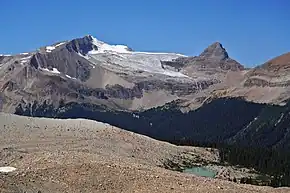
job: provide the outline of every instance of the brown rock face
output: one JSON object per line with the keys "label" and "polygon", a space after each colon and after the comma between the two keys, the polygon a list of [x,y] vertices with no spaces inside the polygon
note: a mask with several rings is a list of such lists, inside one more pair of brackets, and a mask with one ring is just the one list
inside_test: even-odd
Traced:
{"label": "brown rock face", "polygon": [[199,55],[197,60],[200,65],[202,65],[206,67],[215,68],[220,68],[223,70],[227,70],[234,71],[243,70],[244,68],[243,66],[236,61],[230,58],[226,50],[222,45],[221,43],[217,42],[215,42],[207,48]]}
{"label": "brown rock face", "polygon": [[290,52],[289,52],[274,58],[265,63],[262,67],[263,68],[269,71],[277,72],[282,71],[289,71],[290,67]]}
{"label": "brown rock face", "polygon": [[286,53],[268,61],[262,65],[255,68],[249,71],[246,76],[247,78],[245,82],[245,86],[249,87],[250,86],[258,86],[263,87],[267,86],[274,87],[288,87],[290,84],[289,85],[290,79],[289,73],[290,67],[290,53]]}

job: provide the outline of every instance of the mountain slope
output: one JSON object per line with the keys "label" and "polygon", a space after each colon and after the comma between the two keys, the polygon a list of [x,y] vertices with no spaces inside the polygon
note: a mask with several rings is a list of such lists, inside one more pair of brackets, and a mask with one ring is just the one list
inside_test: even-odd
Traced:
{"label": "mountain slope", "polygon": [[121,192],[235,192],[288,192],[289,188],[276,188],[251,186],[215,179],[207,179],[187,174],[166,170],[158,166],[163,160],[187,151],[196,156],[211,160],[215,159],[214,153],[203,148],[187,147],[180,147],[122,130],[106,124],[85,120],[63,120],[40,118],[30,118],[0,113],[0,166],[13,166],[16,170],[6,174],[0,173],[0,192],[7,192]]}
{"label": "mountain slope", "polygon": [[71,103],[64,105],[57,109],[50,106],[44,106],[32,108],[18,108],[16,114],[29,116],[44,117],[73,118],[86,118],[108,123],[123,129],[149,136],[156,139],[175,143],[180,140],[190,140],[195,141],[200,144],[214,143],[229,144],[237,144],[243,146],[249,146],[275,148],[289,151],[290,147],[287,122],[288,123],[290,119],[287,115],[290,111],[288,105],[284,106],[279,106],[263,104],[259,104],[238,99],[222,98],[204,104],[199,109],[185,113],[181,112],[177,103],[170,103],[160,107],[154,108],[141,112],[108,111],[97,106],[86,104]]}

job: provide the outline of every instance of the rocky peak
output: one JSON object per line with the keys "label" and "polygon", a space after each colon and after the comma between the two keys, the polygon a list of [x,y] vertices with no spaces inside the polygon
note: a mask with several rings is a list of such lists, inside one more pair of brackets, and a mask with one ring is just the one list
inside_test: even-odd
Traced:
{"label": "rocky peak", "polygon": [[224,60],[229,58],[228,54],[224,47],[223,47],[221,43],[217,42],[216,42],[212,44],[203,51],[199,56],[200,57],[213,59],[218,60]]}
{"label": "rocky peak", "polygon": [[86,35],[85,37],[72,40],[67,46],[68,49],[73,50],[83,55],[91,54],[108,53],[128,53],[133,51],[132,49],[125,45],[111,45],[102,41],[101,41],[94,37],[90,35]]}
{"label": "rocky peak", "polygon": [[93,37],[91,35],[87,35],[87,36],[80,38],[75,39],[66,44],[66,48],[70,51],[74,51],[83,55],[86,55],[89,51],[94,50],[98,50],[98,48],[97,46],[93,44]]}
{"label": "rocky peak", "polygon": [[176,67],[176,66],[180,68],[187,69],[187,70],[192,68],[200,70],[212,70],[217,71],[215,70],[221,69],[227,71],[236,71],[243,70],[244,68],[241,64],[234,60],[230,58],[226,50],[222,45],[221,43],[217,42],[215,42],[205,49],[199,56],[191,57],[181,57],[171,62],[163,62],[163,65],[173,66]]}

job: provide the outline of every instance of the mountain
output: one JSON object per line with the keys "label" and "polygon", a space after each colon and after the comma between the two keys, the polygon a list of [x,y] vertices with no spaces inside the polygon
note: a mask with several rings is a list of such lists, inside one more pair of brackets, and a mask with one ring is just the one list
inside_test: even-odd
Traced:
{"label": "mountain", "polygon": [[[284,127],[288,120],[288,111],[289,87],[287,83],[287,76],[288,54],[281,56],[252,69],[245,68],[235,60],[231,58],[221,43],[215,42],[207,48],[198,56],[186,56],[174,53],[160,53],[138,52],[124,45],[110,45],[89,35],[84,37],[68,41],[58,42],[52,45],[43,47],[31,53],[25,53],[9,56],[0,56],[0,104],[1,111],[21,115],[43,117],[74,118],[86,118],[108,123],[121,128],[150,136],[154,138],[171,142],[177,139],[182,139],[186,138],[202,142],[236,143],[245,145],[250,144],[261,147],[273,147],[289,149],[288,132]],[[272,66],[283,66],[274,72]]]}
{"label": "mountain", "polygon": [[89,35],[84,37],[68,41],[59,42],[52,45],[43,47],[31,53],[23,53],[11,56],[1,56],[0,61],[0,87],[1,91],[0,98],[2,102],[1,110],[5,112],[13,112],[20,106],[30,107],[31,106],[52,105],[56,108],[62,103],[72,102],[83,103],[88,103],[101,106],[105,106],[109,109],[116,110],[142,110],[164,105],[166,103],[179,99],[183,101],[198,97],[199,93],[212,91],[211,86],[223,84],[227,73],[232,72],[239,72],[244,69],[242,65],[230,58],[221,44],[215,43],[208,48],[198,57],[188,57],[180,54],[170,53],[137,52],[125,45],[110,45],[97,39]]}

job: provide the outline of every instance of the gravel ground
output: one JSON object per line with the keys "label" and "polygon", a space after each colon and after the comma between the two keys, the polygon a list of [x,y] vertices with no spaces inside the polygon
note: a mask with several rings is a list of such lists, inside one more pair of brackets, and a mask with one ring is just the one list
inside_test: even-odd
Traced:
{"label": "gravel ground", "polygon": [[195,176],[167,170],[159,167],[165,160],[184,152],[189,151],[205,159],[212,160],[217,159],[215,154],[203,148],[185,147],[179,147],[126,131],[105,124],[87,120],[64,120],[23,117],[0,113],[0,167],[13,167],[17,170],[6,173],[0,173],[0,192],[6,193],[15,192],[38,193],[49,192],[54,193],[63,192],[184,192],[290,192],[289,188],[282,188],[276,189],[272,188],[238,184],[232,182]]}

